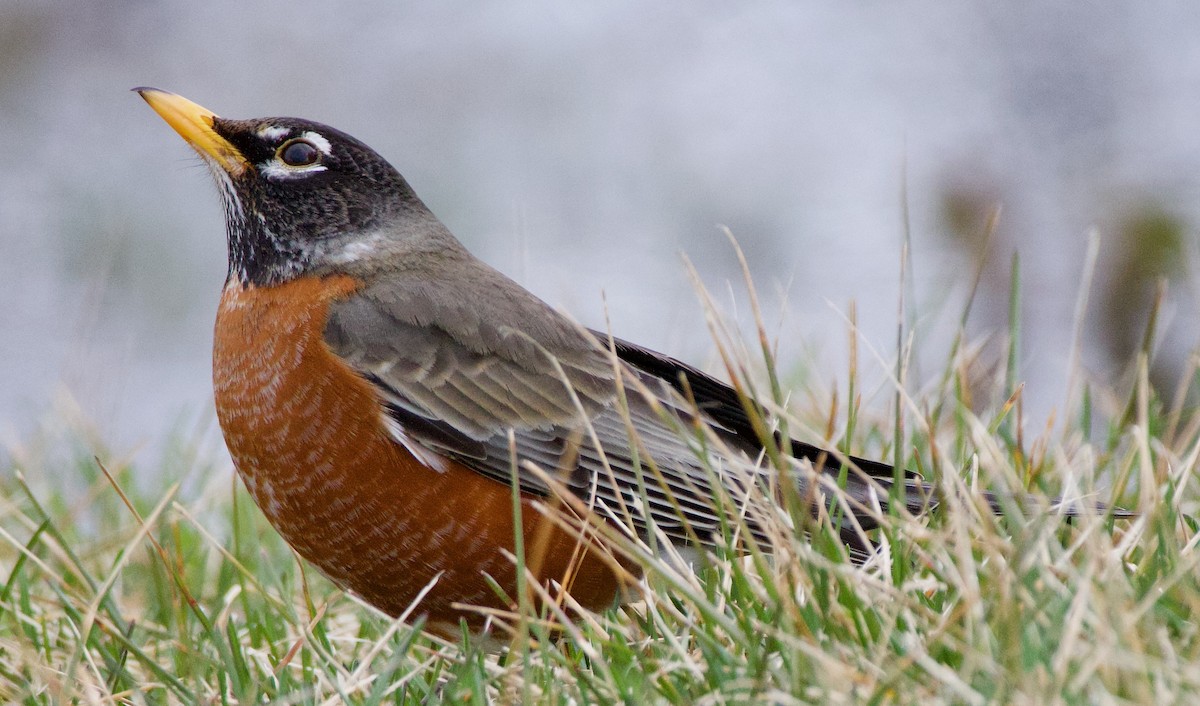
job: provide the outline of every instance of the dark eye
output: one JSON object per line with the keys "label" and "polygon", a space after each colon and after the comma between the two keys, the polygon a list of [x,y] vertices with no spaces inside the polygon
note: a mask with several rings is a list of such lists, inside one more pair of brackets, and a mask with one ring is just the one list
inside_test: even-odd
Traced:
{"label": "dark eye", "polygon": [[281,161],[290,166],[297,167],[309,166],[318,162],[321,155],[320,151],[311,143],[302,139],[294,139],[287,142],[278,149],[277,155]]}

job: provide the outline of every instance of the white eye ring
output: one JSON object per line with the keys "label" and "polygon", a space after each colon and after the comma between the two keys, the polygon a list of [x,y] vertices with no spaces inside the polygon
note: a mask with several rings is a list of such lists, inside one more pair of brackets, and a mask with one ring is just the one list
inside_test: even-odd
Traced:
{"label": "white eye ring", "polygon": [[277,149],[276,157],[287,166],[298,168],[308,167],[318,163],[321,159],[322,154],[318,147],[308,140],[301,138],[294,138],[286,142]]}
{"label": "white eye ring", "polygon": [[[332,154],[332,146],[325,137],[314,131],[306,131],[301,134],[285,141],[277,148],[270,159],[258,164],[260,175],[273,180],[284,180],[301,178],[315,172],[325,171],[329,168],[322,162]],[[261,135],[265,138],[272,137],[278,139],[284,135]]]}

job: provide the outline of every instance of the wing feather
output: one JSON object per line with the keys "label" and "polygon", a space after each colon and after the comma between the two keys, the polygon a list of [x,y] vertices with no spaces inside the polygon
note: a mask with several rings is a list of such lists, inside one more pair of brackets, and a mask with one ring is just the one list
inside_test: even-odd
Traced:
{"label": "wing feather", "polygon": [[[517,456],[550,474],[561,473],[568,488],[620,522],[627,507],[636,531],[647,532],[651,522],[670,537],[686,541],[690,530],[702,537],[720,528],[713,474],[737,503],[743,501],[749,484],[766,478],[754,465],[761,447],[746,435],[751,426],[733,390],[691,367],[618,340],[616,348],[623,374],[635,375],[652,400],[630,389],[625,414],[616,407],[615,363],[597,340],[488,267],[463,280],[461,269],[441,273],[458,281],[439,281],[434,272],[423,278],[379,278],[387,284],[365,288],[331,308],[325,339],[331,349],[373,384],[386,408],[396,440],[411,449],[414,444],[454,459],[480,473],[508,484],[512,477],[509,435],[511,431]],[[695,413],[681,397],[681,376],[686,376],[709,424],[725,437],[737,458],[714,459],[715,472],[702,467],[695,442],[675,429],[693,422]],[[519,464],[515,477],[523,491],[542,495],[551,492],[540,475]],[[489,301],[493,313],[484,317],[467,303]],[[493,322],[522,322],[520,332]],[[652,458],[658,474],[637,466]],[[673,423],[664,422],[661,414],[674,415]],[[630,443],[630,428],[638,448]]]}

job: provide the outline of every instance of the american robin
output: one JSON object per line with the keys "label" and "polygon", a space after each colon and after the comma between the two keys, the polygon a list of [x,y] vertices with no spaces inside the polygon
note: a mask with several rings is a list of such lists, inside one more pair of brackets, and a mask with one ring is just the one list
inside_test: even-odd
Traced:
{"label": "american robin", "polygon": [[[227,120],[178,95],[151,88],[134,89],[202,156],[218,183],[227,223],[228,272],[214,328],[213,377],[218,420],[236,467],[259,507],[291,546],[338,584],[395,617],[420,598],[414,613],[437,623],[479,618],[465,606],[505,607],[492,582],[511,598],[517,594],[511,551],[516,538],[512,482],[519,486],[521,530],[526,546],[539,544],[538,577],[564,585],[577,602],[593,610],[614,604],[625,573],[601,548],[541,516],[533,503],[553,493],[553,474],[597,516],[674,540],[707,542],[721,527],[717,490],[742,498],[747,491],[738,474],[704,467],[701,453],[672,425],[704,419],[727,449],[717,465],[750,469],[752,480],[766,476],[754,463],[763,446],[739,395],[731,387],[677,360],[627,342],[582,329],[501,273],[472,256],[423,203],[395,168],[360,141],[324,124],[293,118]],[[886,485],[894,473],[887,465],[853,457],[846,493],[865,502],[873,475]],[[841,469],[835,455],[793,440],[790,454],[832,474]],[[910,479],[904,493],[913,510],[925,506],[928,488]],[[867,550],[856,529],[842,534],[856,552]],[[619,378],[639,390],[620,396]],[[655,474],[639,471],[646,459],[655,461]]]}

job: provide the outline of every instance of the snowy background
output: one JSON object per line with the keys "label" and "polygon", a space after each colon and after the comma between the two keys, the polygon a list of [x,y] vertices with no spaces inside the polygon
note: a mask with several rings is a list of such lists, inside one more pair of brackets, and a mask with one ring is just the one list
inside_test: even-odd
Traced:
{"label": "snowy background", "polygon": [[[74,406],[115,450],[152,449],[167,430],[212,420],[208,359],[212,320],[225,270],[223,228],[214,188],[186,146],[128,89],[147,84],[180,93],[227,117],[297,115],[329,123],[366,141],[397,166],[427,203],[475,253],[587,324],[603,326],[605,299],[615,333],[700,364],[712,362],[712,347],[680,253],[691,259],[730,312],[745,319],[745,299],[729,300],[739,274],[721,225],[737,235],[769,307],[785,363],[805,367],[811,386],[844,389],[846,330],[842,312],[857,301],[864,345],[894,350],[901,242],[910,229],[917,330],[930,336],[922,351],[936,372],[970,287],[987,213],[1004,208],[969,331],[978,337],[1003,331],[1011,253],[1022,256],[1024,333],[1021,371],[1033,426],[1064,404],[1073,315],[1091,229],[1099,234],[1100,255],[1083,361],[1101,380],[1118,375],[1148,307],[1147,281],[1170,274],[1169,328],[1159,366],[1178,369],[1198,339],[1192,270],[1200,205],[1200,5],[1152,2],[1113,7],[1073,2],[642,2],[568,3],[543,1],[301,3],[0,0],[0,448]],[[889,398],[878,394],[867,405],[883,411]],[[864,352],[867,375],[884,376]]]}

